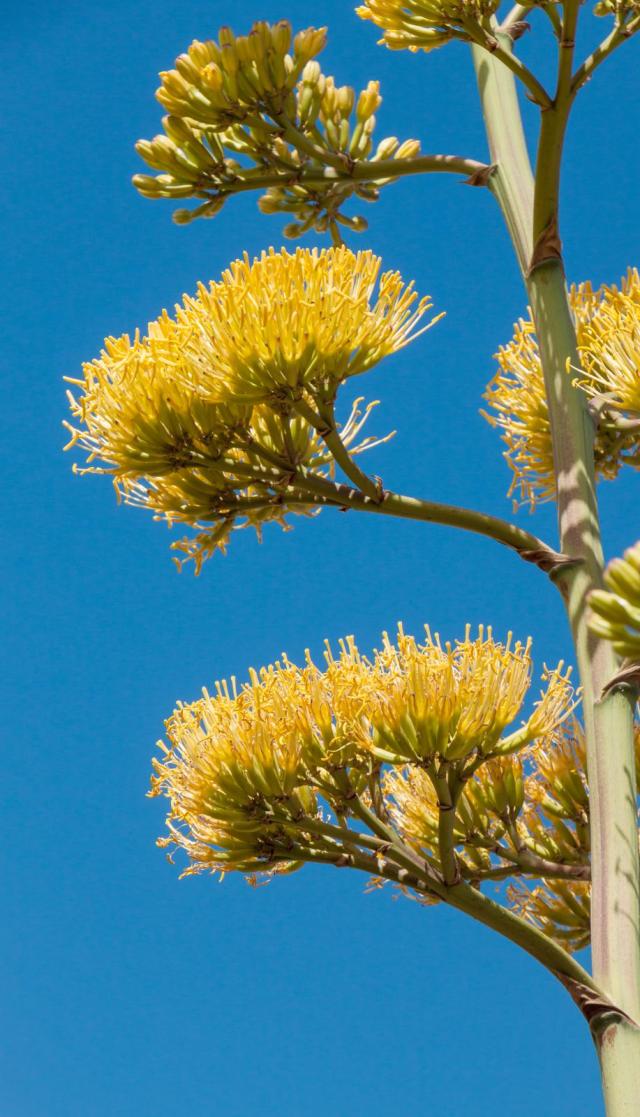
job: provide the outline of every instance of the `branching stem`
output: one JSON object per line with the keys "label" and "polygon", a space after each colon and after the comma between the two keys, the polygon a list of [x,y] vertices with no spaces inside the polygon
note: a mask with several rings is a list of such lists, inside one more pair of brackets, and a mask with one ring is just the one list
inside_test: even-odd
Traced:
{"label": "branching stem", "polygon": [[[566,0],[559,51],[557,88],[553,108],[542,114],[536,173],[534,203],[527,218],[524,194],[496,191],[519,258],[529,294],[544,373],[553,447],[561,549],[579,562],[558,572],[557,582],[563,594],[573,634],[582,685],[590,801],[592,896],[592,956],[595,982],[603,989],[610,1005],[594,1007],[588,1015],[599,1049],[608,1117],[632,1117],[640,1092],[640,1028],[632,1022],[640,1020],[640,883],[635,795],[635,767],[631,700],[621,692],[602,693],[617,666],[611,644],[588,631],[588,593],[602,583],[603,562],[594,472],[593,427],[584,394],[575,385],[566,368],[579,368],[575,328],[568,303],[558,228],[559,187],[563,140],[574,93],[571,72],[579,1]],[[532,176],[514,89],[508,112],[498,111],[486,92],[496,85],[489,60],[484,77],[478,65],[480,89],[493,158],[508,184],[522,183]],[[534,247],[530,261],[523,253],[523,219],[532,227]]]}

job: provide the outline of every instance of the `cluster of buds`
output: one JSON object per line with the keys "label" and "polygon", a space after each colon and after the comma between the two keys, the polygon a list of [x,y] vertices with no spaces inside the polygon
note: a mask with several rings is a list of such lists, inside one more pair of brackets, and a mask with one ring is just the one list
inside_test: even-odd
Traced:
{"label": "cluster of buds", "polygon": [[[619,287],[604,285],[597,291],[587,282],[572,287],[568,295],[575,320],[582,370],[568,367],[566,371],[576,387],[588,396],[588,405],[597,425],[594,450],[596,476],[613,480],[624,464],[640,468],[640,277],[636,269],[630,269]],[[482,413],[491,424],[499,429],[508,448],[505,457],[513,473],[509,494],[518,491],[523,501],[531,503],[555,498],[555,482],[550,422],[542,365],[531,312],[516,324],[512,340],[497,353],[498,371],[488,386],[484,397],[495,414]]]}
{"label": "cluster of buds", "polygon": [[593,9],[594,15],[603,17],[613,15],[617,27],[624,31],[629,23],[636,20],[640,14],[640,5],[637,0],[598,0]]}
{"label": "cluster of buds", "polygon": [[343,247],[324,251],[268,252],[251,263],[247,258],[234,262],[219,282],[200,287],[196,297],[186,297],[172,318],[165,312],[149,328],[148,335],[107,339],[101,357],[85,365],[83,379],[70,381],[82,391],[78,397],[69,392],[73,420],[71,444],[86,450],[88,461],[82,472],[109,473],[126,502],[151,508],[159,519],[191,525],[198,534],[173,546],[200,565],[215,549],[224,548],[233,528],[251,525],[259,530],[268,519],[283,523],[286,512],[309,514],[326,503],[343,504],[333,479],[335,464],[332,446],[354,455],[379,443],[370,438],[357,441],[373,404],[362,410],[358,398],[342,428],[334,421],[334,400],[342,382],[371,369],[385,356],[400,349],[419,333],[419,323],[431,304],[403,282],[397,272],[380,273],[380,260],[369,251],[356,254]]}
{"label": "cluster of buds", "polygon": [[607,566],[604,576],[606,589],[592,591],[589,600],[591,611],[590,627],[593,632],[611,641],[616,651],[622,656],[633,661],[640,661],[640,542],[626,550],[623,557],[614,559]]}
{"label": "cluster of buds", "polygon": [[402,49],[431,51],[453,40],[472,41],[477,39],[479,35],[491,34],[491,18],[499,6],[499,0],[365,0],[364,4],[355,10],[362,19],[371,21],[383,31],[381,42],[391,49],[397,50]]}
{"label": "cluster of buds", "polygon": [[259,203],[263,213],[283,212],[293,218],[284,230],[288,236],[298,236],[312,228],[321,233],[342,224],[358,232],[367,227],[364,218],[344,215],[341,207],[353,195],[369,201],[377,199],[380,187],[390,181],[389,160],[414,158],[420,150],[417,141],[382,140],[373,154],[374,115],[381,102],[378,83],[371,81],[358,97],[350,86],[337,87],[333,78],[323,75],[316,57],[326,43],[326,29],[309,28],[293,37],[290,25],[284,20],[274,26],[258,22],[247,36],[235,37],[227,27],[220,30],[218,42],[195,42],[176,62],[176,69],[163,74],[157,97],[170,114],[163,119],[164,134],[137,144],[138,153],[159,175],[136,174],[134,184],[146,198],[194,198],[201,202],[194,210],[178,209],[173,218],[179,223],[216,215],[231,194],[267,188]]}
{"label": "cluster of buds", "polygon": [[220,29],[218,41],[193,42],[186,53],[179,56],[174,70],[161,73],[161,84],[156,98],[172,115],[210,125],[217,133],[236,123],[242,123],[267,111],[276,115],[293,109],[293,90],[307,62],[321,52],[326,43],[326,28],[310,28],[297,34],[293,40],[291,26],[285,21],[272,25],[262,21],[254,24],[247,36],[235,36],[230,27]]}

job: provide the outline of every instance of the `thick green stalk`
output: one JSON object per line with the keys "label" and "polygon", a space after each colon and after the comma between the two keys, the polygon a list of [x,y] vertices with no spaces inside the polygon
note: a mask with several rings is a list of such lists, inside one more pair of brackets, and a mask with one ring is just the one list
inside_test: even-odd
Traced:
{"label": "thick green stalk", "polygon": [[[529,295],[544,372],[552,432],[561,550],[579,562],[558,572],[557,579],[564,597],[574,639],[582,683],[590,799],[592,859],[592,946],[594,978],[615,1008],[613,1012],[588,1013],[600,1057],[608,1117],[630,1117],[640,1111],[640,1029],[631,1022],[640,1020],[640,888],[631,700],[618,690],[603,697],[603,689],[618,667],[611,644],[590,634],[587,625],[587,594],[601,584],[603,562],[593,462],[593,428],[582,393],[575,387],[567,366],[579,367],[575,330],[569,307],[557,228],[562,141],[572,97],[570,60],[578,3],[565,6],[564,42],[560,46],[558,85],[553,107],[543,114],[534,190],[515,86],[511,74],[491,58],[476,51],[475,60],[493,161],[498,167],[493,185],[514,243]],[[528,257],[522,246],[534,245]]]}
{"label": "thick green stalk", "polygon": [[[474,44],[472,52],[494,171],[489,180],[489,186],[501,207],[522,272],[527,272],[533,249],[532,228],[532,216],[534,197],[534,183],[521,118],[516,86],[513,74],[481,47]],[[511,41],[508,35],[496,33],[496,37],[506,51],[511,49]]]}

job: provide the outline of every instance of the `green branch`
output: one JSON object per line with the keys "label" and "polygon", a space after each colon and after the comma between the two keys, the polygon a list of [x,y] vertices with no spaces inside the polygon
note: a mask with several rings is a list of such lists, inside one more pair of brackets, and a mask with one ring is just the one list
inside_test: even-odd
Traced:
{"label": "green branch", "polygon": [[360,492],[376,502],[381,502],[383,494],[380,485],[361,470],[342,441],[338,432],[333,405],[328,403],[318,414],[303,398],[294,403],[294,408],[318,433],[325,443],[333,458],[345,475]]}
{"label": "green branch", "polygon": [[618,24],[602,42],[587,58],[576,71],[572,79],[571,90],[573,98],[595,71],[611,54],[615,49],[635,34],[640,28],[640,14],[626,24]]}
{"label": "green branch", "polygon": [[[507,34],[494,34],[481,28],[473,20],[462,21],[462,25],[470,40],[498,60],[517,77],[527,90],[532,100],[544,110],[549,109],[552,105],[552,100],[545,88],[535,76],[517,56],[513,53],[511,37]],[[503,40],[508,39],[508,45]]]}
{"label": "green branch", "polygon": [[213,191],[216,197],[225,197],[258,189],[298,186],[323,189],[335,184],[344,185],[363,182],[384,183],[414,174],[449,173],[464,175],[474,184],[482,185],[491,168],[483,162],[454,155],[436,155],[420,155],[415,158],[357,161],[347,169],[345,158],[340,156],[340,166],[327,171],[302,169],[298,170],[266,171],[262,169],[241,171],[227,186],[212,181],[210,187],[202,183],[193,191],[196,196],[208,199]]}

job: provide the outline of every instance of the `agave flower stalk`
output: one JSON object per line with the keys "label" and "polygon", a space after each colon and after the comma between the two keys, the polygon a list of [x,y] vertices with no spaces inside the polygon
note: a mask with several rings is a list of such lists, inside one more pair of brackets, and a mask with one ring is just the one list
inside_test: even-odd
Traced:
{"label": "agave flower stalk", "polygon": [[[284,235],[329,234],[333,248],[247,256],[136,337],[110,338],[70,393],[72,442],[88,454],[82,472],[109,473],[120,497],[197,533],[173,545],[196,565],[227,545],[233,530],[334,508],[443,524],[489,537],[550,574],[566,604],[579,672],[579,695],[563,663],[542,672],[543,688],[528,718],[518,718],[532,678],[530,642],[497,641],[490,628],[444,644],[427,629],[423,644],[401,630],[367,659],[347,637],[323,668],[283,660],[176,709],[168,721],[150,792],[168,798],[167,835],[158,843],[187,858],[186,871],[276,877],[315,862],[369,873],[372,888],[388,882],[423,905],[446,902],[521,946],[560,979],[586,1017],[599,1053],[607,1117],[633,1117],[640,1100],[640,877],[636,802],[640,786],[640,727],[632,720],[640,683],[640,543],[604,569],[595,479],[640,466],[640,279],[631,268],[620,287],[565,286],[558,202],[564,139],[576,95],[611,53],[640,30],[639,0],[599,0],[595,14],[613,17],[613,29],[581,64],[574,62],[580,0],[515,5],[500,23],[497,0],[365,0],[358,13],[381,29],[388,48],[427,52],[460,42],[472,49],[491,162],[446,155],[421,155],[419,141],[386,137],[373,147],[380,88],[373,80],[359,94],[323,73],[319,61],[327,30],[259,22],[243,37],[223,27],[216,41],[195,42],[160,79],[164,134],[138,144],[138,152],[158,175],[133,179],[143,196],[199,199],[200,205],[173,215],[179,224],[216,215],[233,194],[261,188],[260,211],[288,216]],[[367,222],[344,209],[352,197],[374,202],[387,184],[414,173],[464,173],[471,185],[488,187],[501,207],[531,307],[497,357],[500,368],[485,396],[506,442],[515,486],[526,500],[556,499],[559,529],[557,549],[511,522],[473,510],[394,493],[362,467],[360,455],[388,440],[360,434],[374,406],[357,399],[340,421],[343,386],[423,334],[430,303],[369,252],[354,254],[342,243],[342,231],[363,232]],[[549,20],[557,56],[555,84],[549,89],[513,50],[535,8]],[[519,88],[541,111],[534,172],[521,120]],[[591,943],[591,974],[572,955]],[[498,902],[482,891],[490,881],[505,884]]]}
{"label": "agave flower stalk", "polygon": [[573,0],[563,4],[562,30],[558,50],[557,86],[552,107],[542,114],[536,172],[532,175],[513,77],[485,53],[473,48],[489,142],[497,169],[493,188],[504,214],[525,279],[539,343],[551,432],[561,549],[579,561],[556,574],[573,632],[582,685],[591,802],[592,930],[593,973],[610,1003],[587,1015],[600,1055],[608,1117],[632,1113],[640,1096],[640,945],[638,841],[635,796],[630,795],[629,774],[633,769],[632,713],[635,694],[621,688],[604,691],[620,666],[611,643],[589,631],[585,603],[590,592],[602,586],[603,562],[594,469],[594,426],[583,395],[566,374],[568,368],[581,369],[574,322],[569,306],[559,236],[559,184],[563,140],[573,100],[590,66],[572,76],[574,44],[579,5]]}

